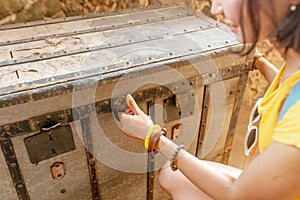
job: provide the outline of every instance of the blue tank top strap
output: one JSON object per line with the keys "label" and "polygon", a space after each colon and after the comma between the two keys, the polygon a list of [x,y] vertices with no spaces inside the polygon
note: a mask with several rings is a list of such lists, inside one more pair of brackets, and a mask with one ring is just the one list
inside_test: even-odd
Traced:
{"label": "blue tank top strap", "polygon": [[280,121],[283,117],[286,112],[287,112],[290,107],[300,100],[300,80],[294,87],[288,96],[284,103],[279,116],[278,121]]}

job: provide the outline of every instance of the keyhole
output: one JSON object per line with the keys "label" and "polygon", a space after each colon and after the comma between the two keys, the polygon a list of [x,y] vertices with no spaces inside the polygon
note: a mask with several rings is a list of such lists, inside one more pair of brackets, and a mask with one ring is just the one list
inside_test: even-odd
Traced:
{"label": "keyhole", "polygon": [[49,132],[48,137],[49,140],[53,140],[53,138],[51,132]]}
{"label": "keyhole", "polygon": [[55,149],[51,149],[51,152],[54,154],[56,154],[56,150]]}

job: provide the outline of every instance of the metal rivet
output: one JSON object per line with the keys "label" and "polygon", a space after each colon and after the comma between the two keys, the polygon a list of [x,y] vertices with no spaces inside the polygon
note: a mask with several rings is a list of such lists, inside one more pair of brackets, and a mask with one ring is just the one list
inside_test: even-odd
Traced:
{"label": "metal rivet", "polygon": [[23,184],[18,184],[17,187],[18,189],[22,189],[23,188]]}
{"label": "metal rivet", "polygon": [[17,166],[16,163],[12,163],[11,162],[10,167],[14,167],[13,168]]}
{"label": "metal rivet", "polygon": [[59,115],[59,120],[62,120],[66,117],[62,114]]}
{"label": "metal rivet", "polygon": [[35,126],[39,126],[40,124],[40,122],[39,121],[35,121],[34,124]]}
{"label": "metal rivet", "polygon": [[3,128],[5,131],[9,131],[10,129],[11,128],[7,125],[3,126]]}

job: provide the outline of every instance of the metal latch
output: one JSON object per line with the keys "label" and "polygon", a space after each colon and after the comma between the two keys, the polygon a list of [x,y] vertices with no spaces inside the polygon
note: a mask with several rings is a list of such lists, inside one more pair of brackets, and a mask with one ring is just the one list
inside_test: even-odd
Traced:
{"label": "metal latch", "polygon": [[39,162],[56,156],[70,151],[75,149],[75,146],[72,134],[71,127],[68,125],[62,125],[60,123],[48,128],[42,128],[40,132],[34,135],[24,138],[24,142],[29,156],[32,164],[36,164]]}

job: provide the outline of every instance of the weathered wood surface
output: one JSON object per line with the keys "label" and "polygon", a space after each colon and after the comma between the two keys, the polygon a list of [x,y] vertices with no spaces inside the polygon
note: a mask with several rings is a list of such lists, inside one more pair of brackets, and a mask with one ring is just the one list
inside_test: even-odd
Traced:
{"label": "weathered wood surface", "polygon": [[[240,101],[244,92],[247,74],[251,64],[251,58],[234,55],[229,50],[242,47],[225,26],[189,9],[182,5],[173,5],[107,14],[94,15],[0,27],[0,127],[0,140],[2,148],[0,171],[3,176],[0,186],[0,198],[17,199],[171,199],[168,195],[162,191],[157,182],[158,169],[164,164],[165,158],[158,154],[148,158],[142,145],[131,141],[122,134],[118,127],[118,122],[113,114],[120,107],[121,97],[131,92],[140,106],[158,124],[167,128],[169,133],[168,137],[178,143],[184,143],[192,154],[201,158],[226,163],[229,157]],[[43,128],[49,128],[49,121],[56,124],[71,125],[76,149],[40,162],[35,165],[30,162],[24,142],[24,138],[36,134]],[[65,163],[66,175],[60,180],[52,180],[50,166],[56,161]],[[180,131],[173,134],[172,129],[181,125]]]}

